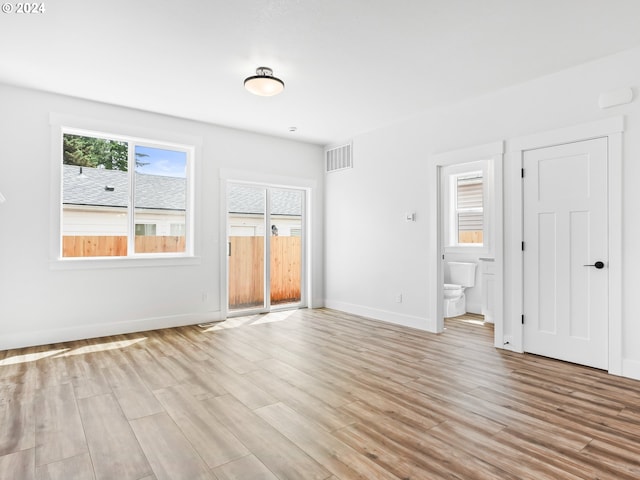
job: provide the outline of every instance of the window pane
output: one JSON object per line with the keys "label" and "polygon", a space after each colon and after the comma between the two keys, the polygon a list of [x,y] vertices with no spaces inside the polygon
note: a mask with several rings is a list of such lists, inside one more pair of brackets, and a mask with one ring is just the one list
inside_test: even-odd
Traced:
{"label": "window pane", "polygon": [[265,307],[265,233],[269,227],[265,226],[266,212],[266,191],[263,187],[230,184],[228,190],[228,212],[229,234],[228,268],[229,296],[228,301],[230,311]]}
{"label": "window pane", "polygon": [[135,173],[134,212],[136,224],[152,224],[154,229],[145,229],[144,234],[138,235],[136,231],[135,246],[135,253],[186,252],[185,236],[187,185],[186,174],[187,156],[186,152],[142,146],[136,145],[135,150]]}
{"label": "window pane", "polygon": [[170,226],[170,235],[175,236],[184,236],[185,234],[185,224],[183,223],[172,223]]}
{"label": "window pane", "polygon": [[458,244],[483,244],[484,217],[483,212],[483,177],[479,174],[467,174],[457,178],[456,185],[456,223],[458,235]]}
{"label": "window pane", "polygon": [[144,235],[155,236],[156,234],[156,225],[154,224],[136,224],[135,227],[135,234],[136,236],[140,235]]}
{"label": "window pane", "polygon": [[128,143],[120,141],[68,134],[63,134],[62,183],[62,211],[61,228],[63,257],[84,257],[127,256],[127,226],[128,184],[127,161]]}
{"label": "window pane", "polygon": [[458,212],[458,243],[463,244],[483,244],[483,215],[481,212],[477,213],[470,213]]}
{"label": "window pane", "polygon": [[300,190],[277,189],[273,188],[271,192],[271,228],[270,275],[271,305],[296,303],[301,301],[302,243],[301,235],[304,192]]}

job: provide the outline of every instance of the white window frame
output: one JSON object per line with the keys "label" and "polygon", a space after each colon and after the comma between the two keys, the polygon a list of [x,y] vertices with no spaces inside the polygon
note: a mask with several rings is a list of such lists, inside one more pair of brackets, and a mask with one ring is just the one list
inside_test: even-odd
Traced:
{"label": "white window frame", "polygon": [[[195,220],[197,182],[195,178],[196,165],[202,145],[202,138],[170,132],[153,131],[143,128],[121,125],[56,113],[50,113],[52,154],[51,197],[51,221],[50,268],[55,269],[82,269],[174,265],[191,265],[200,263],[200,259],[196,254],[199,243],[196,236],[197,226]],[[185,252],[134,253],[131,247],[127,256],[115,257],[62,257],[62,170],[63,134],[79,135],[128,142],[130,163],[135,145],[182,151],[187,154],[187,183],[185,229],[186,239]],[[129,169],[130,175],[129,185],[128,240],[130,244],[135,241],[135,219],[132,195],[135,169]]]}
{"label": "white window frame", "polygon": [[[489,252],[491,245],[491,237],[490,233],[491,223],[490,193],[492,187],[489,172],[489,160],[479,160],[470,162],[447,166],[442,169],[443,182],[444,214],[445,225],[443,230],[444,238],[444,249],[445,253],[475,252],[480,254]],[[483,244],[467,243],[459,243],[458,230],[456,187],[458,178],[477,173],[481,173],[483,184]]]}

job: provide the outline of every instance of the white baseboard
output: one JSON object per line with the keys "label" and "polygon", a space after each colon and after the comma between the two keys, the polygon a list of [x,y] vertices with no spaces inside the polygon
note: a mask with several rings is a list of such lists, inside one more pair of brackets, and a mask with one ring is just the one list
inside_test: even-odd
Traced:
{"label": "white baseboard", "polygon": [[640,361],[632,360],[623,360],[622,371],[622,376],[625,377],[637,380],[640,380]]}
{"label": "white baseboard", "polygon": [[221,312],[215,311],[206,313],[165,316],[106,323],[85,325],[53,329],[3,334],[0,338],[0,350],[4,350],[56,343],[130,333],[204,323],[221,320]]}
{"label": "white baseboard", "polygon": [[434,333],[436,332],[436,323],[431,319],[403,314],[374,308],[326,299],[324,305],[328,308],[337,310],[352,314],[366,317],[391,323],[409,327]]}

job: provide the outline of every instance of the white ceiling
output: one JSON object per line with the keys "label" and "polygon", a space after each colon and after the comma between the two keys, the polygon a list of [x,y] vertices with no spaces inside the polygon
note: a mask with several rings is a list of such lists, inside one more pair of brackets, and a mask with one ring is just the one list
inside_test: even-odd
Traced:
{"label": "white ceiling", "polygon": [[[489,92],[640,45],[640,0],[161,0],[45,0],[45,14],[0,14],[0,82],[17,85],[321,144],[333,143],[412,116],[431,108]],[[267,98],[253,96],[243,89],[243,79],[264,64],[287,83],[283,95]]]}

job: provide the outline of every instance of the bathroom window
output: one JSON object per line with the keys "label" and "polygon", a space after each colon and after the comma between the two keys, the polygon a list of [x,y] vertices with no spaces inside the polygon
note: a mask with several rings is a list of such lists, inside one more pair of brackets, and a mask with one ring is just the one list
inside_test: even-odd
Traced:
{"label": "bathroom window", "polygon": [[488,193],[489,189],[487,183],[487,161],[476,161],[448,166],[443,169],[442,185],[445,229],[445,248],[450,251],[463,250],[470,248],[486,248],[488,243],[487,225],[488,221],[487,214]]}
{"label": "bathroom window", "polygon": [[484,228],[483,199],[483,179],[482,172],[477,172],[470,174],[463,174],[455,177],[455,221],[457,232],[457,245],[483,245]]}

